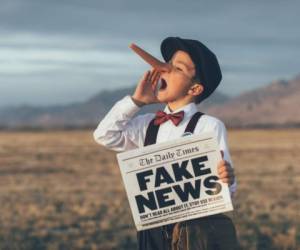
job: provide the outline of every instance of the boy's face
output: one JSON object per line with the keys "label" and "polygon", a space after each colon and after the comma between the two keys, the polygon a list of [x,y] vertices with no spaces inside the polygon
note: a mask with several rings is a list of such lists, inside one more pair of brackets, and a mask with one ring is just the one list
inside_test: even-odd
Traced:
{"label": "boy's face", "polygon": [[193,78],[196,72],[195,66],[193,62],[188,53],[184,52],[185,51],[178,50],[172,57],[171,61],[168,63],[172,66],[172,70],[169,72],[163,72],[161,75],[161,86],[158,92],[157,97],[160,102],[167,103],[179,101],[187,96],[189,90],[194,83]]}

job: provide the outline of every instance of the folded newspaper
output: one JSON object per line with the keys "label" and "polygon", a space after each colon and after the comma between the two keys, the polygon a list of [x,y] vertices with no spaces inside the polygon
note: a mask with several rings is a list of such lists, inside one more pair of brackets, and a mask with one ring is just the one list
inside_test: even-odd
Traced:
{"label": "folded newspaper", "polygon": [[233,210],[229,189],[227,184],[220,181],[217,172],[217,165],[221,158],[220,150],[214,133],[206,133],[199,135],[193,135],[185,137],[168,142],[157,144],[117,154],[118,161],[129,202],[136,227],[138,231],[178,222],[197,218]]}

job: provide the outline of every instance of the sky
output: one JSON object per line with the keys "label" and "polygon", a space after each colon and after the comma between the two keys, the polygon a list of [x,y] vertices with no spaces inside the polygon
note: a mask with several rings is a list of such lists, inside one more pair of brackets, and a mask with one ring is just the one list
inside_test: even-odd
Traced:
{"label": "sky", "polygon": [[150,1],[132,0],[0,0],[0,107],[23,105],[34,105],[39,106],[68,104],[68,103],[84,101],[105,89],[113,90],[119,88],[136,85],[149,66],[129,49],[129,44],[134,42],[160,59],[160,42],[168,36],[178,36],[184,38],[196,39],[204,43],[216,54],[221,66],[223,78],[218,90],[228,95],[233,96],[265,85],[277,79],[290,79],[300,74],[300,13],[300,0],[247,0],[206,1],[196,0],[154,0]]}

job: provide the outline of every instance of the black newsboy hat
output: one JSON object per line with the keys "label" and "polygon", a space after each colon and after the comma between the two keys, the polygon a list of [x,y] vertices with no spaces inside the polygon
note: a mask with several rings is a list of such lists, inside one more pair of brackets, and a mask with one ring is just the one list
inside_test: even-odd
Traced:
{"label": "black newsboy hat", "polygon": [[163,57],[166,62],[169,62],[176,51],[180,50],[184,51],[189,54],[196,68],[196,73],[195,77],[204,86],[204,90],[202,94],[196,99],[196,103],[199,103],[211,95],[218,86],[222,78],[220,67],[217,59],[214,53],[203,44],[196,40],[187,39],[183,39],[179,37],[168,37],[162,41],[161,46],[161,52]]}

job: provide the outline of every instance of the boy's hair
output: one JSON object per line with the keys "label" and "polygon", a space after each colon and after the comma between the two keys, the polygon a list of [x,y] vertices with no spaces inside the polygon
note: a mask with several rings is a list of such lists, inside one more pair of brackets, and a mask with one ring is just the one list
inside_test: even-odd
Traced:
{"label": "boy's hair", "polygon": [[164,59],[167,63],[171,59],[174,53],[179,50],[186,51],[184,52],[188,53],[196,67],[196,71],[195,75],[192,80],[192,81],[200,83],[204,88],[203,92],[195,98],[195,103],[199,103],[211,95],[218,86],[222,78],[221,70],[217,59],[214,53],[210,50],[202,43],[196,40],[187,39],[183,39],[179,37],[168,37],[162,41],[161,46],[161,52]]}

